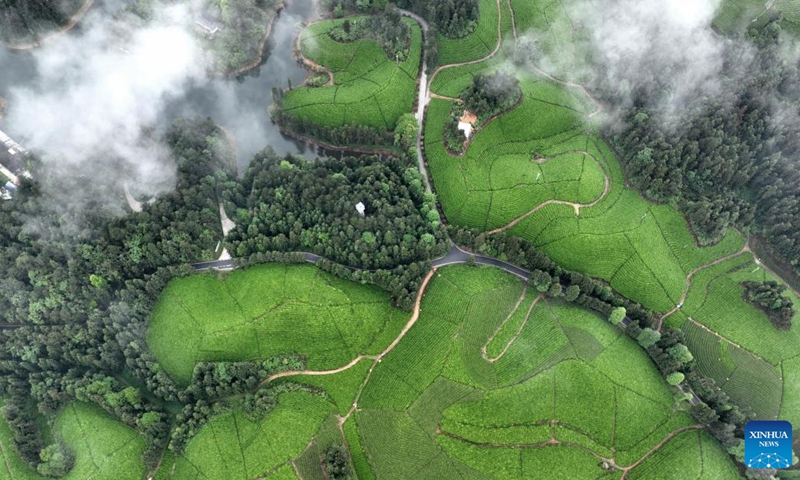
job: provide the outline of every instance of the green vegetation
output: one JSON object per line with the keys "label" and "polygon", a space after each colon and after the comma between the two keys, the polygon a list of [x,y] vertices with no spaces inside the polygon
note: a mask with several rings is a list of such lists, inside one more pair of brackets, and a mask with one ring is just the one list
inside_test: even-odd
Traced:
{"label": "green vegetation", "polygon": [[283,5],[279,0],[240,0],[233,2],[224,2],[205,0],[204,17],[200,20],[211,27],[219,25],[219,32],[212,35],[202,28],[198,28],[198,34],[203,40],[205,48],[211,52],[209,68],[212,72],[228,74],[240,73],[259,64],[274,21]]}
{"label": "green vegetation", "polygon": [[791,329],[791,320],[795,313],[792,300],[782,295],[787,289],[787,287],[774,281],[762,282],[745,281],[742,285],[745,289],[745,294],[747,301],[763,310],[775,327],[782,330],[787,330]]}
{"label": "green vegetation", "polygon": [[[54,426],[54,434],[69,450],[75,457],[75,464],[71,471],[63,478],[67,480],[75,480],[91,478],[107,478],[140,480],[146,471],[140,459],[145,447],[145,439],[131,429],[114,420],[98,408],[82,403],[71,403],[63,408],[56,418]],[[4,420],[0,419],[0,449],[3,453],[3,465],[0,469],[0,480],[40,480],[45,478],[34,470],[16,454],[13,442],[13,434]]]}
{"label": "green vegetation", "polygon": [[330,20],[312,24],[301,34],[300,47],[305,57],[329,70],[333,77],[333,85],[318,88],[302,86],[286,92],[277,92],[277,106],[270,111],[273,119],[297,134],[310,136],[338,145],[391,145],[394,131],[400,117],[412,109],[421,59],[422,35],[419,26],[411,20],[403,19],[409,27],[410,35],[407,58],[401,61],[388,58],[386,52],[374,39],[364,39],[346,43],[337,42],[331,38],[331,31],[353,20]]}
{"label": "green vegetation", "polygon": [[271,264],[236,271],[222,282],[212,275],[198,275],[173,281],[164,292],[154,312],[147,336],[148,344],[167,372],[182,383],[188,383],[196,363],[203,361],[239,361],[295,352],[308,357],[308,367],[314,369],[332,369],[343,365],[367,349],[394,315],[406,315],[392,308],[389,298],[375,287],[368,287],[341,280],[312,266],[292,266]]}
{"label": "green vegetation", "polygon": [[[617,329],[587,310],[543,299],[531,308],[533,298],[514,277],[491,268],[449,267],[438,270],[423,300],[421,317],[399,345],[376,367],[364,389],[355,414],[362,444],[377,478],[441,477],[519,478],[529,469],[550,467],[565,478],[596,478],[604,474],[595,457],[572,444],[581,446],[600,456],[613,457],[620,466],[635,462],[671,431],[689,424],[686,413],[676,413],[671,392],[640,348]],[[507,351],[482,356],[482,347],[512,324],[519,334],[511,336]],[[733,470],[724,455],[705,466],[696,445],[692,468],[709,470],[722,478]],[[520,329],[516,316],[522,309],[527,319]]]}
{"label": "green vegetation", "polygon": [[722,480],[730,478],[735,478],[739,475],[729,460],[725,451],[713,439],[707,432],[700,430],[691,430],[679,434],[653,455],[631,471],[629,478],[634,479],[645,479],[658,478],[678,480],[688,478],[695,478],[699,480]]}
{"label": "green vegetation", "polygon": [[545,0],[511,0],[516,24],[520,37],[514,46],[513,57],[515,63],[522,65],[530,63],[541,67],[541,59],[547,58],[547,72],[560,78],[568,78],[574,81],[586,80],[577,76],[590,74],[590,56],[591,34],[590,29],[576,28],[575,21],[568,13],[580,8],[585,8],[586,3],[581,0],[565,0],[558,2],[552,2]]}
{"label": "green vegetation", "polygon": [[239,410],[215,417],[191,440],[184,455],[176,459],[174,472],[165,478],[172,480],[194,479],[199,477],[238,480],[246,480],[277,471],[291,459],[299,456],[325,419],[333,411],[333,406],[321,396],[302,392],[281,394],[277,407],[259,422],[245,417]]}
{"label": "green vegetation", "polygon": [[[753,261],[752,255],[746,254],[724,262],[702,271],[693,277],[692,286],[682,311],[690,317],[681,327],[686,332],[686,343],[695,355],[699,370],[712,379],[738,404],[748,407],[761,418],[797,419],[800,414],[800,408],[786,395],[793,394],[797,363],[792,360],[797,354],[800,331],[795,322],[789,331],[780,330],[771,325],[765,313],[745,300],[745,289],[742,282],[756,282],[775,281],[774,277]],[[713,331],[704,330],[698,323]],[[715,336],[712,332],[718,333],[722,338]],[[792,294],[791,300],[797,301]]]}
{"label": "green vegetation", "polygon": [[496,0],[478,0],[478,23],[474,30],[468,35],[457,38],[450,38],[440,32],[437,37],[439,64],[446,65],[477,60],[487,55],[494,50],[498,42],[498,4],[502,4],[503,16],[508,17],[509,13],[504,3]]}
{"label": "green vegetation", "polygon": [[[755,23],[762,26],[770,17],[780,14],[782,27],[795,34],[800,33],[800,4],[795,0],[776,0],[772,2],[767,2],[760,0],[724,0],[718,10],[713,22],[714,27],[723,33],[729,35],[734,35],[742,32]],[[765,9],[767,5],[771,5],[769,9]]]}
{"label": "green vegetation", "polygon": [[369,17],[361,17],[353,19],[346,19],[329,30],[328,34],[334,40],[341,43],[346,43],[368,38],[375,40],[385,51],[389,59],[400,60],[406,60],[409,54],[411,35],[409,23],[403,21],[399,11],[392,9],[387,9],[386,13]]}
{"label": "green vegetation", "polygon": [[[560,265],[605,279],[619,292],[657,311],[667,311],[678,303],[685,287],[685,277],[694,268],[736,250],[743,243],[740,235],[732,231],[715,247],[697,248],[680,214],[670,207],[652,205],[624,187],[624,179],[619,163],[603,142],[578,130],[579,113],[588,113],[568,92],[548,81],[527,77],[520,82],[524,100],[520,106],[490,123],[476,135],[463,158],[449,156],[441,139],[451,104],[443,100],[432,100],[426,125],[425,150],[442,207],[450,224],[488,230],[504,227],[517,219],[522,219],[508,232],[531,241]],[[603,188],[607,177],[610,188]]]}
{"label": "green vegetation", "polygon": [[[237,227],[226,237],[232,253],[241,258],[272,251],[309,251],[346,266],[370,269],[389,269],[434,258],[445,251],[445,233],[431,196],[425,195],[417,169],[397,158],[360,157],[309,162],[300,158],[280,157],[266,150],[255,157],[241,181],[242,190],[234,198],[238,210]],[[356,209],[358,202],[364,205],[363,217]]]}
{"label": "green vegetation", "polygon": [[15,44],[30,42],[35,42],[62,28],[68,24],[71,17],[76,14],[84,4],[83,0],[52,1],[48,0],[37,0],[23,3],[11,2],[4,3],[0,12],[0,42]]}

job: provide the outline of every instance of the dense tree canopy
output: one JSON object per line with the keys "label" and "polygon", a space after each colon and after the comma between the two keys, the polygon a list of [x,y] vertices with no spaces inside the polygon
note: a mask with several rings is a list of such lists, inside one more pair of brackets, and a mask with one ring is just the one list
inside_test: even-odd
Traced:
{"label": "dense tree canopy", "polygon": [[60,28],[64,27],[69,21],[70,17],[76,13],[83,4],[83,0],[1,0],[0,5],[0,41],[11,43],[33,42]]}
{"label": "dense tree canopy", "polygon": [[[247,257],[258,252],[277,251],[308,251],[345,265],[369,269],[388,268],[432,258],[445,250],[445,233],[432,200],[425,196],[417,169],[403,160],[393,157],[386,158],[370,157],[335,159],[311,162],[289,156],[281,157],[268,150],[256,156],[242,179],[243,193],[235,200],[239,209],[236,216],[237,226],[228,238],[237,257]],[[361,216],[355,207],[361,202],[366,212]]]}
{"label": "dense tree canopy", "polygon": [[749,43],[755,46],[755,58],[745,71],[741,72],[742,42],[731,42],[727,45],[725,74],[719,96],[698,98],[665,124],[663,107],[657,100],[661,94],[658,77],[634,93],[634,105],[627,113],[614,135],[614,143],[623,156],[630,182],[653,200],[676,202],[684,212],[700,242],[706,244],[719,241],[729,227],[738,227],[764,236],[771,250],[800,272],[800,127],[797,108],[800,69],[797,60],[789,61],[784,57],[778,14],[763,28],[750,30]]}

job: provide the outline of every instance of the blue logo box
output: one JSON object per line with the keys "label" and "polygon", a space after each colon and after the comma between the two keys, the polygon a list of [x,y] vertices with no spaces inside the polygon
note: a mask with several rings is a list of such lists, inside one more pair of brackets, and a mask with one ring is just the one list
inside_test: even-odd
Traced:
{"label": "blue logo box", "polygon": [[751,421],[746,424],[745,431],[745,463],[749,468],[760,469],[784,469],[790,467],[792,462],[792,425],[786,421]]}

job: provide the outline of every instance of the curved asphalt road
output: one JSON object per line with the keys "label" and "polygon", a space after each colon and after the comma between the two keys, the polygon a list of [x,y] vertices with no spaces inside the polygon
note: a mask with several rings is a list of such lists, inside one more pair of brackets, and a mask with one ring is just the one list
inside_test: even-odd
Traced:
{"label": "curved asphalt road", "polygon": [[[530,276],[530,272],[507,262],[502,261],[495,258],[479,255],[474,255],[451,243],[451,247],[446,255],[432,261],[431,266],[436,268],[451,265],[468,263],[472,257],[475,264],[494,266],[527,281]],[[222,260],[198,262],[191,264],[194,269],[198,271],[217,270],[233,270],[235,267],[233,258],[228,260]],[[305,252],[295,252],[302,254],[306,262],[314,264],[321,260],[329,260],[316,254]],[[351,270],[364,270],[356,267],[344,266]],[[373,272],[376,270],[368,270],[367,271]]]}

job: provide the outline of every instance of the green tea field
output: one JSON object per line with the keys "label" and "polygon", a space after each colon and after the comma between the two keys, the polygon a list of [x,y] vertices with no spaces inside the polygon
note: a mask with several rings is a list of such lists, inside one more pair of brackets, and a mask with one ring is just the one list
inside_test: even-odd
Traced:
{"label": "green tea field", "polygon": [[[96,407],[81,403],[73,403],[66,406],[57,417],[54,427],[54,435],[62,440],[71,450],[75,457],[75,466],[63,479],[68,480],[102,479],[139,480],[147,473],[141,458],[145,445],[144,438],[131,429],[108,416]],[[0,451],[4,463],[0,467],[0,480],[41,480],[46,478],[32,469],[16,454],[13,443],[12,434],[4,420],[0,419]]]}
{"label": "green tea field", "polygon": [[154,312],[147,336],[148,344],[169,374],[181,382],[188,382],[196,363],[202,361],[241,361],[288,353],[297,353],[308,356],[308,368],[325,369],[339,367],[360,354],[375,353],[370,346],[392,332],[395,321],[404,321],[405,314],[393,308],[389,297],[378,289],[347,282],[325,273],[312,266],[270,264],[234,272],[223,282],[212,275],[199,275],[173,281],[164,292]]}
{"label": "green tea field", "polygon": [[158,474],[160,479],[216,478],[327,479],[319,464],[320,452],[331,445],[346,444],[358,479],[457,478],[485,479],[528,478],[545,469],[564,479],[618,478],[624,473],[632,478],[677,478],[657,466],[680,456],[680,472],[694,472],[691,478],[712,479],[736,478],[735,469],[719,445],[694,425],[641,348],[606,320],[577,307],[547,300],[529,291],[519,279],[491,267],[451,266],[436,271],[425,292],[416,322],[375,359],[364,359],[332,374],[298,374],[273,381],[303,383],[316,390],[282,394],[278,407],[261,422],[254,422],[236,411],[215,417],[189,444],[185,454],[174,459]]}
{"label": "green tea field", "polygon": [[[746,280],[759,281],[776,279],[755,261],[752,254],[747,253],[702,271],[692,278],[692,285],[681,313],[665,320],[681,327],[687,335],[687,344],[694,353],[701,371],[718,382],[735,401],[750,408],[761,418],[779,418],[800,423],[800,410],[795,399],[800,386],[797,372],[798,346],[800,342],[800,329],[797,324],[797,315],[790,331],[781,331],[772,326],[763,312],[743,299],[744,290],[740,283]],[[797,302],[797,296],[787,293]]]}
{"label": "green tea field", "polygon": [[[731,229],[719,244],[699,247],[683,216],[671,206],[651,203],[626,186],[623,168],[614,152],[599,135],[592,118],[603,111],[587,91],[578,85],[557,79],[567,70],[578,68],[585,60],[580,32],[556,3],[511,1],[516,32],[502,30],[503,42],[529,35],[560,64],[534,65],[516,70],[524,96],[523,103],[475,133],[464,156],[451,156],[444,147],[443,133],[453,99],[469,86],[475,73],[507,68],[511,48],[468,65],[444,67],[431,82],[432,99],[428,109],[424,145],[431,176],[448,222],[494,234],[502,232],[527,239],[561,266],[605,279],[616,291],[665,316],[665,325],[683,328],[701,371],[718,382],[737,404],[744,406],[760,418],[798,419],[798,402],[794,400],[800,389],[797,356],[800,348],[796,325],[790,332],[776,330],[761,311],[742,300],[742,280],[776,280],[752,260],[745,237]],[[502,347],[502,341],[489,344],[486,351],[496,354]]]}
{"label": "green tea field", "polygon": [[378,128],[394,129],[400,116],[411,111],[415,96],[416,82],[420,64],[422,34],[418,24],[410,20],[405,20],[411,27],[411,40],[408,58],[400,62],[388,58],[386,53],[374,40],[364,39],[349,43],[340,43],[330,38],[328,32],[341,21],[324,21],[313,24],[303,31],[300,41],[301,48],[305,57],[329,70],[333,76],[333,85],[320,87],[301,86],[286,93],[282,100],[284,113],[318,125],[332,128],[355,124]]}

